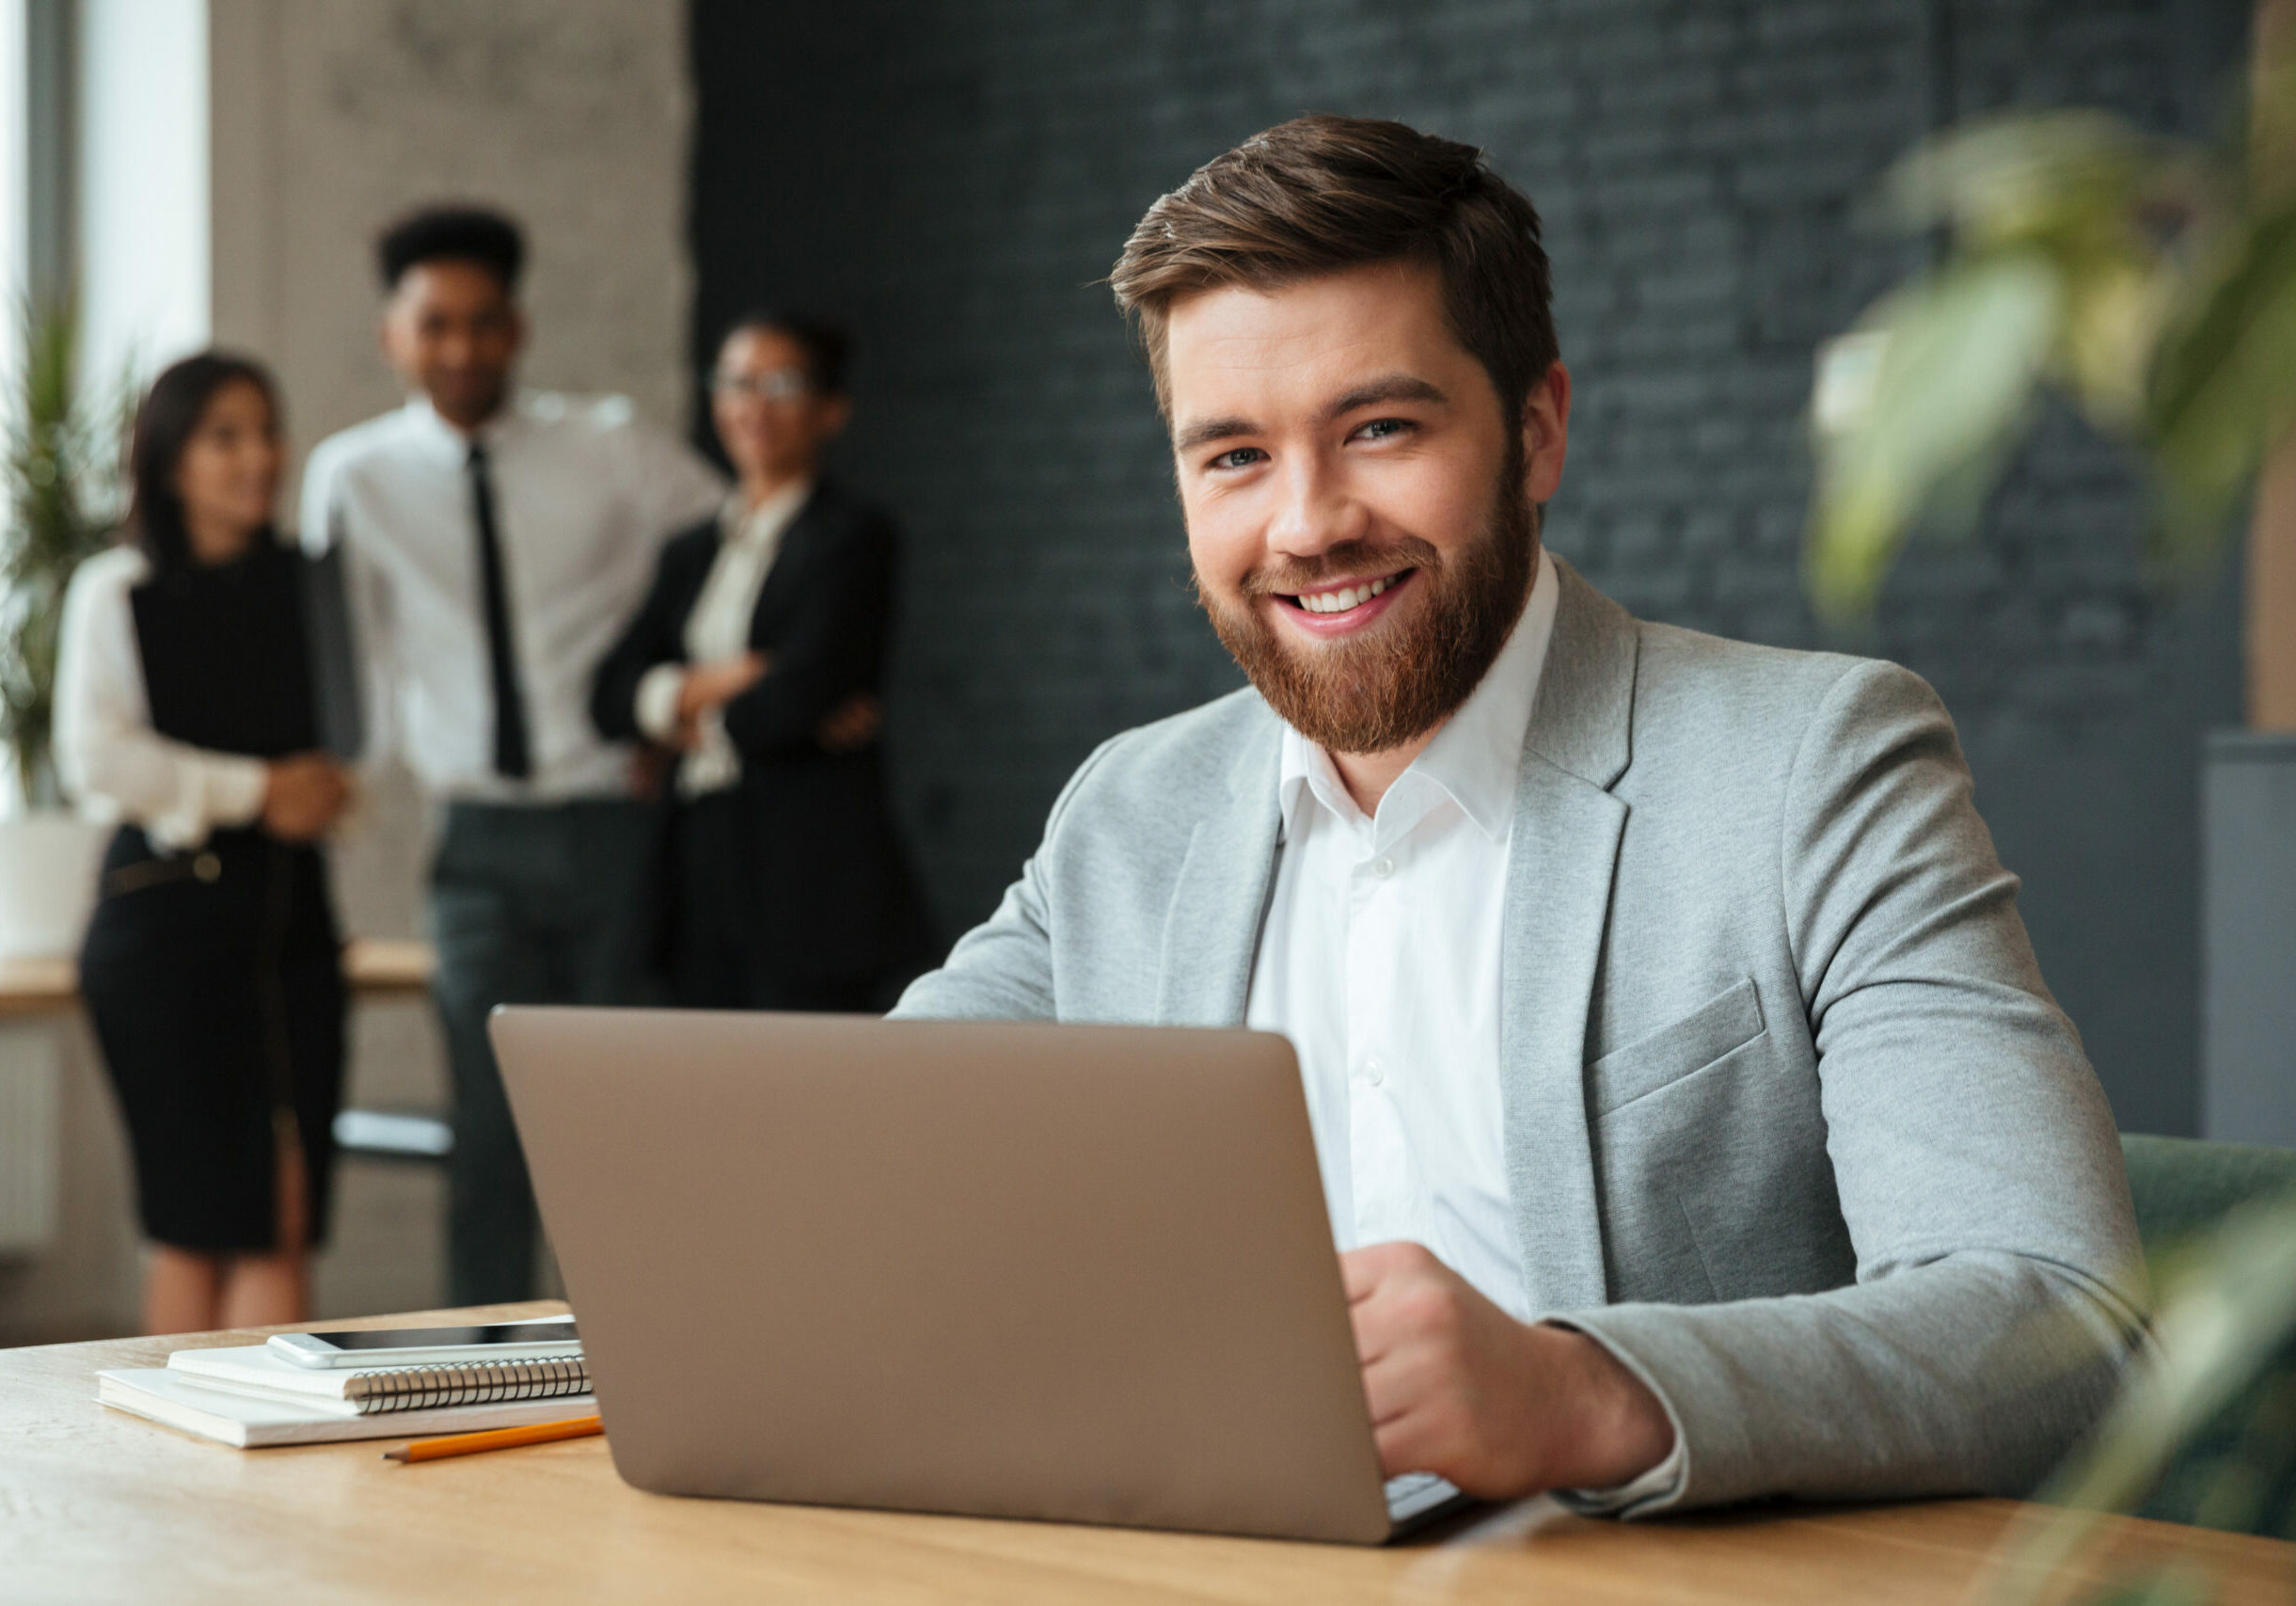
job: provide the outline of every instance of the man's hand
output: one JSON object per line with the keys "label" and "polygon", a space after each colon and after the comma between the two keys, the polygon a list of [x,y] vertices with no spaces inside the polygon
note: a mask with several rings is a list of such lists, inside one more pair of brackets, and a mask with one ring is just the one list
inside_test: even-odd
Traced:
{"label": "man's hand", "polygon": [[846,754],[864,748],[874,741],[882,723],[882,703],[873,694],[863,692],[851,694],[831,710],[815,728],[815,739],[820,746],[831,754]]}
{"label": "man's hand", "polygon": [[1606,1488],[1623,1484],[1662,1461],[1672,1447],[1672,1427],[1659,1400],[1594,1340],[1565,1328],[1517,1322],[1417,1244],[1396,1241],[1343,1253],[1341,1266],[1365,1388],[1386,1475],[1428,1471],[1483,1499],[1509,1499],[1556,1488]]}
{"label": "man's hand", "polygon": [[351,784],[343,768],[325,754],[307,753],[270,762],[260,821],[270,835],[291,843],[315,840],[332,825],[351,799]]}

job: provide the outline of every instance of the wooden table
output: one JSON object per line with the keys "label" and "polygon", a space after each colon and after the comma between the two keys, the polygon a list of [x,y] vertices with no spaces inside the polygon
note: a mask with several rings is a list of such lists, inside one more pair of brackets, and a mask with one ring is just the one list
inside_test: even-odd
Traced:
{"label": "wooden table", "polygon": [[[426,996],[435,966],[435,957],[429,945],[419,941],[358,939],[345,945],[344,974],[354,995],[363,999]],[[78,1007],[76,961],[68,957],[0,958],[0,1019],[68,1012]]]}
{"label": "wooden table", "polygon": [[[2036,1508],[1993,1500],[1826,1511],[1802,1509],[1630,1525],[1576,1519],[1545,1502],[1528,1502],[1415,1543],[1379,1550],[657,1497],[623,1486],[596,1438],[410,1467],[382,1461],[375,1441],[239,1453],[98,1407],[93,1374],[100,1367],[158,1364],[170,1348],[252,1341],[243,1331],[0,1351],[0,1598],[8,1601],[467,1601],[494,1605],[594,1601],[1150,1602],[1609,1603],[1613,1602],[1911,1603],[1964,1600],[2000,1536]],[[2216,1573],[2226,1606],[2296,1600],[2296,1545],[2113,1519],[2093,1573],[2184,1557]],[[458,1319],[552,1313],[564,1307],[541,1303],[455,1313]]]}

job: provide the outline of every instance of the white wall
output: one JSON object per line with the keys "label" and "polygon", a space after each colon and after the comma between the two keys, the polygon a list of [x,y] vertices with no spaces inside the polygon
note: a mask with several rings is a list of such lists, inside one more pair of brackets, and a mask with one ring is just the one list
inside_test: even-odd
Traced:
{"label": "white wall", "polygon": [[379,225],[410,205],[447,198],[499,204],[524,222],[531,253],[525,295],[534,334],[526,376],[544,386],[627,392],[657,421],[683,422],[685,326],[691,286],[684,237],[689,92],[685,75],[684,5],[657,0],[212,0],[214,174],[214,302],[216,338],[254,349],[278,367],[302,445],[398,401],[373,349],[378,299],[371,246]]}
{"label": "white wall", "polygon": [[80,0],[77,145],[78,258],[83,301],[84,375],[97,384],[110,383],[131,370],[140,378],[207,343],[211,326],[208,22],[206,0]]}

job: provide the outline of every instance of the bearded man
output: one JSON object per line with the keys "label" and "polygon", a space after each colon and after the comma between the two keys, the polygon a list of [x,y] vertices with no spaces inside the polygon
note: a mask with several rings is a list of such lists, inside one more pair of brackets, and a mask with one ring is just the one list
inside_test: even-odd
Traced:
{"label": "bearded man", "polygon": [[1251,688],[1104,743],[1075,774],[1002,907],[903,997],[899,1014],[1265,1027],[1296,1046],[1381,1456],[1389,1474],[1428,1471],[1487,1498],[1557,1489],[1585,1509],[1639,1513],[1775,1494],[1843,1499],[2028,1489],[2098,1415],[2146,1319],[2132,1215],[2111,1114],[2069,1024],[2043,985],[1944,708],[1917,676],[1888,663],[1763,648],[1634,620],[1542,547],[1542,511],[1563,473],[1571,400],[1534,209],[1465,147],[1389,123],[1310,117],[1272,129],[1211,162],[1148,210],[1114,271],[1116,298],[1138,322],[1167,424],[1200,600]]}

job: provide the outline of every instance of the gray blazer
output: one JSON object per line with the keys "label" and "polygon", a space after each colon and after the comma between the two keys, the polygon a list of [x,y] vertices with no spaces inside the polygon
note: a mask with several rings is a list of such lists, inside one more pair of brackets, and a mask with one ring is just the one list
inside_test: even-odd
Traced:
{"label": "gray blazer", "polygon": [[[1597,1338],[1659,1393],[1688,1450],[1683,1505],[1779,1494],[1830,1498],[2027,1491],[2097,1416],[2143,1323],[2146,1297],[2114,1122],[2071,1026],[2043,984],[1944,707],[1921,678],[1885,662],[1757,647],[1635,620],[1560,562],[1559,612],[1521,766],[1509,871],[1501,1044],[1506,1162],[1534,1307]],[[1247,690],[1109,740],[1087,759],[1055,803],[1042,843],[995,913],[901,999],[902,1015],[1240,1026],[1278,851],[1278,720]]]}

